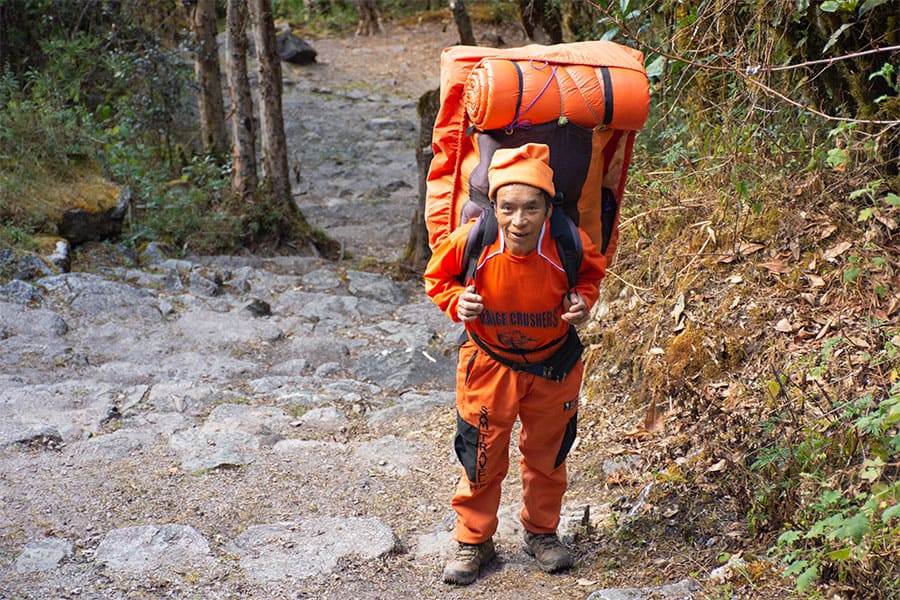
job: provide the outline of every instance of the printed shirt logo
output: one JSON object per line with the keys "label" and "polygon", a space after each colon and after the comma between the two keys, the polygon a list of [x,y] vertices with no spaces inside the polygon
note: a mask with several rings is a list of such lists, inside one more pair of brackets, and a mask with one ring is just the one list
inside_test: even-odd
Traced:
{"label": "printed shirt logo", "polygon": [[522,332],[513,330],[514,331],[500,332],[497,334],[497,338],[501,345],[507,348],[516,349],[525,349],[533,347],[537,344],[537,339],[523,334]]}
{"label": "printed shirt logo", "polygon": [[496,330],[496,338],[500,344],[507,348],[516,349],[528,349],[539,345],[540,338],[526,334],[521,328],[555,329],[559,327],[560,321],[557,311],[529,312],[512,311],[508,312],[484,310],[480,316],[480,322],[487,328],[492,328]]}
{"label": "printed shirt logo", "polygon": [[548,328],[554,329],[559,327],[559,314],[555,311],[529,312],[507,312],[484,310],[480,316],[480,320],[485,327],[515,327]]}

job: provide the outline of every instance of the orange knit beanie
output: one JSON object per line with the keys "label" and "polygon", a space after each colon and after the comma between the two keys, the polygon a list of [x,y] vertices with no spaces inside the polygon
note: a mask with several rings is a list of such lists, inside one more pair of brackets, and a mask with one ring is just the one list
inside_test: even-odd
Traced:
{"label": "orange knit beanie", "polygon": [[502,149],[496,150],[492,158],[488,172],[489,188],[489,197],[493,202],[497,191],[501,186],[512,183],[518,183],[530,185],[546,191],[552,199],[555,195],[555,187],[553,181],[553,172],[549,165],[549,148],[546,144],[530,143],[516,148]]}

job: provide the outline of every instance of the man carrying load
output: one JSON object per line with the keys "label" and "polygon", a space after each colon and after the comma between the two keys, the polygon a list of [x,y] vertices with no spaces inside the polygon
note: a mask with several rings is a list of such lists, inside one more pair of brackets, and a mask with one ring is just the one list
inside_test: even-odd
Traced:
{"label": "man carrying load", "polygon": [[488,170],[489,196],[498,234],[481,252],[470,275],[463,275],[468,234],[475,221],[460,226],[436,247],[425,273],[426,293],[454,320],[464,322],[468,338],[460,349],[457,373],[457,432],[454,442],[456,453],[464,468],[452,504],[458,516],[454,536],[459,545],[455,557],[447,564],[442,577],[447,583],[470,584],[476,579],[480,569],[496,557],[492,537],[497,530],[502,480],[508,471],[510,434],[517,417],[522,421],[519,443],[523,488],[523,507],[520,513],[527,553],[533,555],[543,571],[556,572],[571,568],[574,559],[557,538],[562,498],[567,486],[565,459],[575,438],[579,391],[582,379],[581,344],[573,327],[587,320],[606,269],[606,260],[583,230],[578,229],[583,250],[574,285],[570,287],[567,267],[549,230],[555,189],[548,145],[531,143],[518,147],[495,150]]}

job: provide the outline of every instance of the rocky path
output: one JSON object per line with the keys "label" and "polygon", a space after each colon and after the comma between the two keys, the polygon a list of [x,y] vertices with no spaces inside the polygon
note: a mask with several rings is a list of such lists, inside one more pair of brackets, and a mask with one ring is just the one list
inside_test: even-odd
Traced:
{"label": "rocky path", "polygon": [[[401,252],[415,200],[416,96],[437,83],[437,51],[454,40],[441,35],[398,29],[366,55],[355,40],[324,40],[318,44],[320,66],[286,69],[285,109],[289,141],[302,170],[294,192],[311,221],[345,244],[349,259],[333,263],[314,257],[215,257],[176,259],[151,246],[134,268],[110,267],[0,286],[0,598],[578,598],[644,598],[650,590],[600,591],[587,576],[598,561],[579,545],[579,536],[602,521],[608,502],[587,478],[573,478],[573,496],[565,507],[563,534],[577,550],[582,566],[566,576],[546,577],[519,548],[517,475],[510,473],[498,537],[500,561],[472,587],[457,589],[440,583],[441,566],[452,549],[450,495],[458,473],[453,454],[453,342],[459,330],[423,296],[418,282],[397,282],[363,269],[368,259],[393,260]],[[653,590],[654,597],[690,597],[691,582]],[[372,63],[368,79],[354,86],[349,74],[364,56]],[[435,52],[421,67],[424,51]]]}

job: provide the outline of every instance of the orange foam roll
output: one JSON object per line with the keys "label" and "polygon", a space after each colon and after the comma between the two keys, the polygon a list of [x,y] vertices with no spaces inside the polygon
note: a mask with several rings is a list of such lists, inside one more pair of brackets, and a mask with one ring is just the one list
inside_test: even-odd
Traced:
{"label": "orange foam roll", "polygon": [[642,70],[612,66],[570,65],[538,60],[513,60],[505,58],[485,58],[473,69],[466,80],[464,101],[468,117],[475,127],[482,130],[516,128],[553,121],[570,121],[583,127],[593,128],[598,126],[626,130],[639,130],[646,120],[649,107],[648,81]]}

